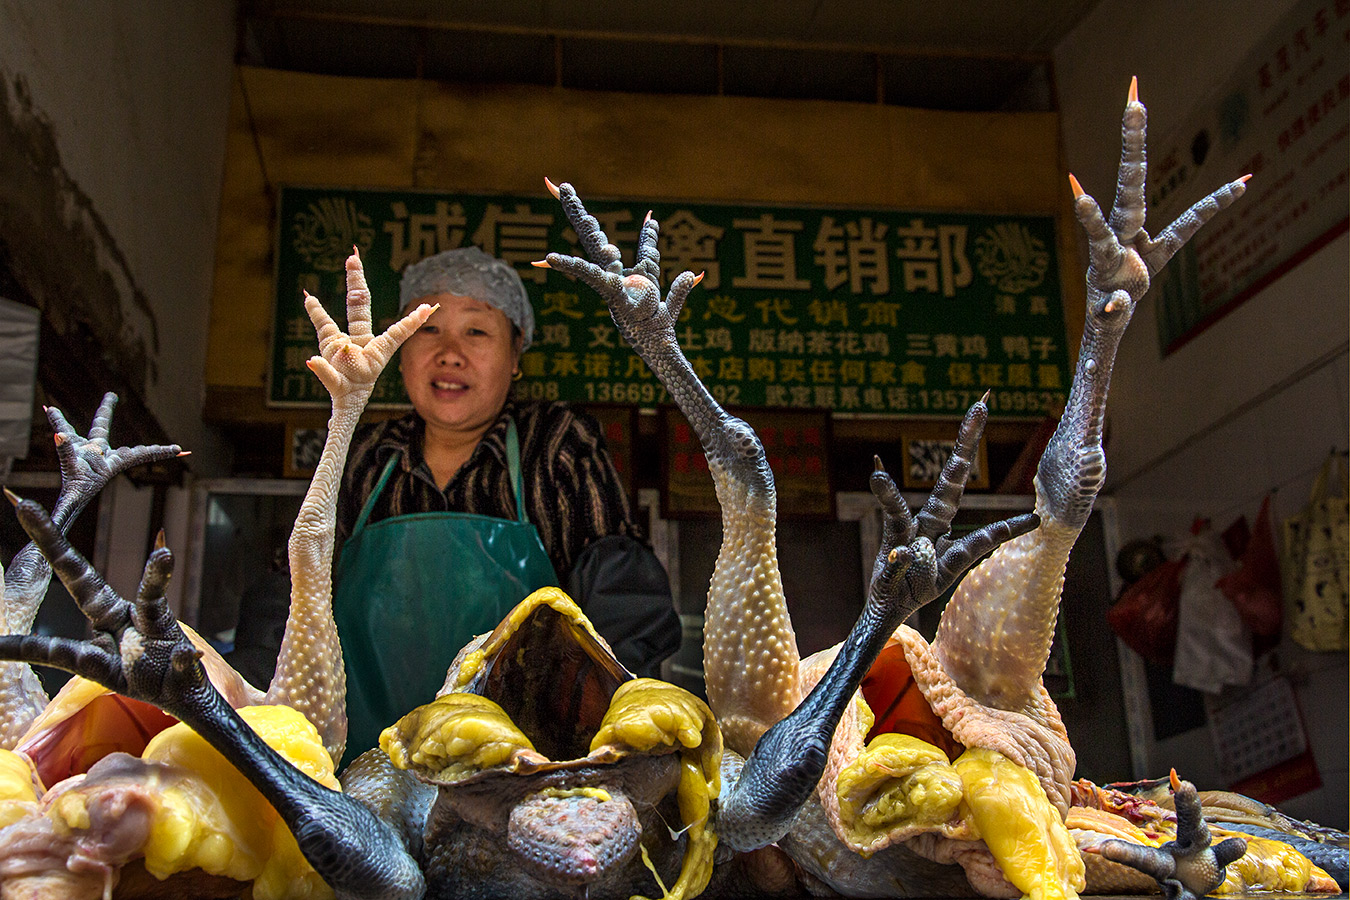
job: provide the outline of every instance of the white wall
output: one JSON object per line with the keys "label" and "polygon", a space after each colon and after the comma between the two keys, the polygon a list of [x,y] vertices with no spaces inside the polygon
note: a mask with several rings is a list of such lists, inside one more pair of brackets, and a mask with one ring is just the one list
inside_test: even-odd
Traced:
{"label": "white wall", "polygon": [[[158,328],[155,374],[147,379],[143,400],[173,441],[192,451],[189,467],[196,475],[223,475],[228,465],[228,448],[202,421],[206,341],[235,33],[233,0],[96,0],[0,0],[0,73],[12,96],[21,84],[31,100],[33,117],[51,137],[57,165],[70,188],[64,216],[70,221],[99,221],[102,227],[90,229],[100,268],[119,296],[122,330],[127,344],[152,346],[152,322]],[[152,489],[136,489],[123,476],[104,492],[95,562],[115,587],[129,596],[138,584],[149,538]],[[181,569],[169,588],[172,602],[179,605],[187,545],[186,488],[168,489],[166,534]],[[121,445],[115,417],[110,440]]]}
{"label": "white wall", "polygon": [[[233,0],[125,0],[0,0],[0,77],[26,82],[37,114],[49,123],[62,167],[105,224],[111,239],[101,253],[123,258],[105,266],[123,298],[123,328],[143,338],[153,319],[159,326],[158,376],[147,387],[145,400],[173,440],[194,452],[193,469],[200,474],[223,474],[222,447],[202,422],[206,337],[234,42]],[[149,311],[139,310],[131,295],[139,290]]]}
{"label": "white wall", "polygon": [[[1274,490],[1276,521],[1297,511],[1306,501],[1312,480],[1331,447],[1345,449],[1350,428],[1350,361],[1341,349],[1350,335],[1346,296],[1350,288],[1350,242],[1343,234],[1169,357],[1161,358],[1152,301],[1141,304],[1121,349],[1112,385],[1107,493],[1117,499],[1122,540],[1155,534],[1180,535],[1197,515],[1210,517],[1221,529],[1242,513],[1252,521],[1266,492]],[[1108,206],[1114,189],[1121,113],[1130,77],[1137,74],[1154,141],[1185,125],[1185,118],[1225,82],[1248,53],[1296,4],[1295,0],[1203,0],[1182,4],[1153,0],[1106,0],[1056,48],[1055,63],[1066,162],[1087,190]],[[1345,828],[1347,815],[1347,671],[1345,654],[1308,654],[1286,641],[1279,651],[1279,665],[1295,680],[1325,787],[1284,803],[1289,812]],[[1148,748],[1153,776],[1174,766],[1201,785],[1220,786],[1208,729],[1198,729]],[[1216,185],[1195,186],[1195,199]],[[1154,232],[1167,223],[1151,221]]]}

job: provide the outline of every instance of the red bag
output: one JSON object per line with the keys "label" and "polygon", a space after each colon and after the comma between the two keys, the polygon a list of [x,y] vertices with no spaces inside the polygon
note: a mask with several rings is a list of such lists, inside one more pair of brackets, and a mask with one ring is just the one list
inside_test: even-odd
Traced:
{"label": "red bag", "polygon": [[1147,660],[1157,665],[1171,667],[1177,638],[1178,604],[1181,586],[1181,574],[1186,564],[1185,559],[1165,561],[1122,591],[1117,601],[1107,612],[1108,623],[1124,643]]}
{"label": "red bag", "polygon": [[1253,634],[1259,636],[1277,636],[1281,630],[1283,601],[1280,573],[1270,514],[1270,496],[1267,495],[1262,504],[1237,570],[1218,579],[1215,584],[1235,605],[1244,623]]}

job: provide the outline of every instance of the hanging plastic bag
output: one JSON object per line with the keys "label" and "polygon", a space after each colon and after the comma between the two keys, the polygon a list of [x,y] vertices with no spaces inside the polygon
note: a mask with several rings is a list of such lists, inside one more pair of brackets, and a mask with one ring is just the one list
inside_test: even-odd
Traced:
{"label": "hanging plastic bag", "polygon": [[1123,642],[1146,660],[1160,666],[1169,667],[1172,663],[1176,641],[1178,600],[1180,593],[1181,576],[1186,564],[1184,558],[1163,561],[1123,590],[1116,603],[1107,610],[1107,619],[1112,629]]}
{"label": "hanging plastic bag", "polygon": [[1251,538],[1251,528],[1248,523],[1245,516],[1239,516],[1229,527],[1222,532],[1221,538],[1230,556],[1236,560],[1241,560]]}
{"label": "hanging plastic bag", "polygon": [[1280,633],[1283,604],[1280,571],[1271,523],[1270,496],[1266,495],[1240,557],[1238,570],[1220,578],[1216,585],[1233,604],[1247,627],[1254,635],[1265,637],[1275,636]]}
{"label": "hanging plastic bag", "polygon": [[1302,646],[1313,651],[1345,651],[1350,643],[1350,520],[1344,465],[1329,455],[1314,484],[1309,503],[1301,512],[1283,522],[1283,547],[1286,597],[1288,601],[1291,637]]}
{"label": "hanging plastic bag", "polygon": [[1219,535],[1205,524],[1186,542],[1187,567],[1183,575],[1178,606],[1177,642],[1173,670],[1174,683],[1212,694],[1218,694],[1225,685],[1243,685],[1250,681],[1253,661],[1252,636],[1232,602],[1214,585],[1223,577],[1236,569],[1236,564],[1229,555]]}

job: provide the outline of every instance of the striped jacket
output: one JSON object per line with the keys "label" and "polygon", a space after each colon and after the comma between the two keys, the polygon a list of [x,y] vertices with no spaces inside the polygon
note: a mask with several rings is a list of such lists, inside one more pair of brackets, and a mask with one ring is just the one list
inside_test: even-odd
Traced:
{"label": "striped jacket", "polygon": [[590,540],[608,535],[627,535],[645,543],[644,534],[606,448],[599,425],[590,416],[562,402],[508,402],[501,417],[489,428],[469,459],[442,492],[422,458],[424,423],[416,413],[359,427],[352,442],[338,502],[336,561],[391,453],[401,452],[401,459],[373,509],[369,522],[398,515],[437,511],[467,512],[512,520],[517,516],[507,464],[505,444],[508,416],[515,418],[520,442],[523,484],[528,517],[538,530],[545,550],[564,585],[578,555]]}

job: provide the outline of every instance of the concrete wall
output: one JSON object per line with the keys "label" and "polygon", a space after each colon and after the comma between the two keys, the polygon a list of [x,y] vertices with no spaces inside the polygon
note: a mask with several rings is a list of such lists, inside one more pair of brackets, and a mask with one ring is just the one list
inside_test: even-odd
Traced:
{"label": "concrete wall", "polygon": [[22,189],[9,177],[14,196],[8,196],[2,237],[17,278],[60,328],[89,328],[105,349],[107,364],[119,372],[172,441],[194,451],[194,470],[218,475],[226,463],[202,416],[206,334],[234,41],[234,3],[228,0],[181,3],[159,0],[107,2],[0,0],[0,81],[4,86],[6,156],[29,163]]}
{"label": "concrete wall", "polygon": [[[1194,516],[1207,516],[1221,529],[1242,513],[1253,520],[1265,493],[1273,490],[1276,521],[1301,509],[1313,479],[1330,448],[1345,449],[1348,432],[1347,291],[1350,280],[1350,245],[1343,234],[1177,351],[1163,359],[1159,349],[1154,305],[1147,299],[1136,314],[1113,377],[1107,492],[1117,499],[1121,538],[1184,534]],[[1232,75],[1240,62],[1297,3],[1292,0],[1203,0],[1185,5],[1153,0],[1106,0],[1058,46],[1055,56],[1064,152],[1069,169],[1105,204],[1110,202],[1118,159],[1120,115],[1131,75],[1138,75],[1154,141],[1185,125],[1188,116]],[[1347,815],[1347,654],[1310,654],[1286,640],[1272,662],[1295,683],[1325,787],[1283,804],[1290,812],[1345,827]],[[1150,775],[1165,774],[1170,765],[1199,784],[1221,784],[1208,728],[1198,728],[1149,746]],[[1193,201],[1216,185],[1193,185]],[[1154,232],[1167,223],[1151,221]]]}
{"label": "concrete wall", "polygon": [[[96,349],[77,358],[45,360],[63,379],[61,404],[82,434],[101,392],[116,388],[122,399],[110,438],[115,446],[148,440],[175,442],[192,451],[189,471],[213,476],[229,470],[227,446],[202,420],[208,315],[233,56],[235,4],[231,0],[92,2],[80,0],[0,0],[0,249],[15,291],[42,307],[47,335],[60,334],[72,345]],[[108,489],[99,512],[100,537],[93,559],[118,591],[134,592],[148,547],[153,489],[134,487],[124,476]],[[186,489],[170,488],[163,504],[167,539],[181,561],[186,558]],[[70,408],[73,396],[91,400],[87,409]],[[171,600],[178,605],[182,579],[175,579]]]}

